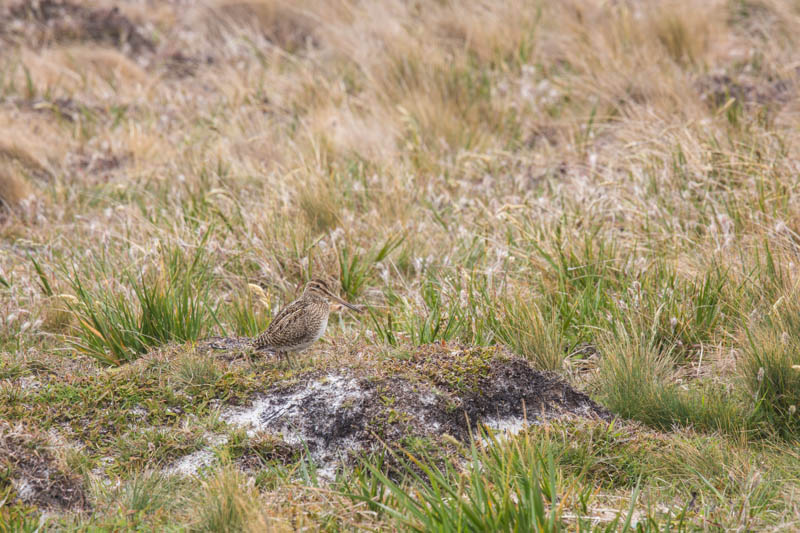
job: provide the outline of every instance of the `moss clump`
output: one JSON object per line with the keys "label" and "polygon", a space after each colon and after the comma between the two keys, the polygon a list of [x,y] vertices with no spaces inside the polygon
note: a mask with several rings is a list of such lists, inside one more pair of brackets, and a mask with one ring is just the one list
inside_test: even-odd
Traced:
{"label": "moss clump", "polygon": [[507,352],[496,346],[470,346],[443,344],[430,344],[421,347],[409,358],[400,363],[401,367],[414,373],[440,387],[458,394],[478,394],[481,388],[479,383],[490,374],[494,362],[508,359]]}
{"label": "moss clump", "polygon": [[[136,431],[140,425],[158,427],[167,431],[180,429],[185,415],[192,415],[201,418],[208,414],[214,402],[221,401],[232,404],[243,404],[253,393],[269,389],[276,382],[291,383],[291,379],[277,370],[263,371],[257,366],[238,366],[230,368],[217,368],[201,377],[205,381],[202,387],[187,383],[187,375],[195,370],[186,366],[187,358],[180,347],[174,346],[119,369],[104,370],[95,374],[71,376],[62,380],[49,376],[37,376],[42,386],[34,390],[20,392],[0,403],[0,419],[11,422],[32,421],[43,431],[55,427],[68,426],[74,438],[99,455],[117,455],[117,440],[122,436]],[[191,379],[198,379],[195,372]]]}

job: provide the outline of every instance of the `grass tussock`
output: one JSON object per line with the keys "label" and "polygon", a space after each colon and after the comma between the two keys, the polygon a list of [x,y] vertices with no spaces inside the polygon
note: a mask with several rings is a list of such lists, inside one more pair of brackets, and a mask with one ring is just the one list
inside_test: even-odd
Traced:
{"label": "grass tussock", "polygon": [[182,483],[179,479],[166,476],[158,472],[141,472],[135,474],[128,480],[113,488],[98,486],[98,500],[107,505],[117,505],[119,514],[133,516],[135,521],[145,522],[146,519],[162,515],[184,504],[181,500],[179,490]]}
{"label": "grass tussock", "polygon": [[191,390],[196,390],[215,385],[223,373],[214,360],[206,357],[187,356],[179,360],[174,375],[174,377],[178,385]]}
{"label": "grass tussock", "polygon": [[613,411],[660,429],[666,430],[676,425],[690,426],[708,431],[720,431],[735,434],[753,429],[750,418],[751,414],[733,397],[711,384],[701,385],[687,391],[673,381],[674,354],[661,349],[645,336],[625,337],[621,339],[609,338],[598,346],[603,358],[600,364],[598,382],[604,401]]}
{"label": "grass tussock", "polygon": [[258,519],[259,505],[257,493],[253,487],[249,487],[246,479],[236,470],[229,468],[220,471],[203,481],[203,490],[199,495],[195,504],[196,518],[191,530],[202,532],[233,532],[244,531]]}
{"label": "grass tussock", "polygon": [[759,324],[745,333],[746,341],[738,363],[738,368],[753,406],[756,415],[765,421],[772,429],[790,439],[796,438],[800,433],[800,417],[797,412],[800,401],[800,355],[798,339],[800,332],[800,312],[794,291],[788,291],[785,295],[780,297]]}
{"label": "grass tussock", "polygon": [[529,359],[535,367],[545,370],[557,371],[561,370],[567,353],[567,347],[563,332],[555,315],[544,316],[540,308],[534,303],[526,302],[522,295],[517,295],[501,302],[497,307],[502,314],[489,316],[489,325],[497,340],[508,346],[512,351]]}
{"label": "grass tussock", "polygon": [[91,258],[89,264],[95,279],[115,288],[108,292],[103,285],[97,286],[82,276],[76,267],[65,272],[75,297],[67,300],[69,308],[77,322],[75,335],[70,342],[78,350],[107,365],[119,365],[133,360],[153,347],[169,342],[183,342],[199,339],[209,331],[216,319],[216,311],[207,297],[212,279],[210,267],[200,247],[192,256],[178,249],[162,246],[159,251],[160,263],[154,271],[141,273],[128,268],[121,272],[122,280],[104,256]]}
{"label": "grass tussock", "polygon": [[[347,494],[355,500],[367,502],[373,511],[393,519],[401,528],[413,531],[516,531],[522,528],[553,532],[571,529],[582,531],[657,531],[674,524],[682,531],[683,513],[667,517],[653,515],[638,519],[634,528],[632,510],[640,490],[635,489],[630,509],[620,509],[600,519],[587,514],[593,495],[582,487],[585,469],[576,476],[566,475],[559,462],[566,456],[557,457],[528,433],[505,442],[488,435],[482,445],[473,441],[467,453],[468,461],[464,469],[446,460],[444,464],[438,464],[430,459],[409,454],[401,460],[404,466],[405,477],[399,482],[388,477],[380,470],[380,461],[366,464],[344,485],[352,491]],[[570,514],[569,526],[566,518]]]}

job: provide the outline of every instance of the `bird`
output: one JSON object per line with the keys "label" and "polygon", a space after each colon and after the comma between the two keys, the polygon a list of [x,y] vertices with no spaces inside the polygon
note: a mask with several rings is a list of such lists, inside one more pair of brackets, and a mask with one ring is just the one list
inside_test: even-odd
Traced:
{"label": "bird", "polygon": [[265,331],[253,339],[252,348],[256,351],[267,351],[276,353],[279,358],[284,357],[289,364],[289,353],[296,353],[305,350],[320,338],[325,332],[330,312],[331,303],[336,302],[354,311],[359,312],[363,311],[363,307],[354,305],[340,298],[334,294],[324,280],[316,278],[306,284],[302,296],[282,308],[273,319]]}

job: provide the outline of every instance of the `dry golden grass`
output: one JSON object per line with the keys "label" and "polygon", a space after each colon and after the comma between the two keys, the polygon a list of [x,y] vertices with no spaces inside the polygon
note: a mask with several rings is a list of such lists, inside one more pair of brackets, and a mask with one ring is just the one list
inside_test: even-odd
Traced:
{"label": "dry golden grass", "polygon": [[17,207],[21,202],[31,196],[32,192],[26,180],[10,169],[2,169],[0,172],[0,202],[5,210],[6,209]]}
{"label": "dry golden grass", "polygon": [[[337,342],[376,343],[390,352],[410,345],[435,307],[465,325],[453,339],[475,343],[497,342],[498,335],[542,365],[558,370],[628,415],[665,430],[678,423],[715,435],[742,453],[730,468],[734,504],[722,513],[710,490],[702,503],[716,522],[695,518],[700,527],[796,527],[796,483],[773,480],[781,503],[761,508],[751,502],[758,481],[748,438],[779,439],[741,413],[796,429],[783,406],[778,414],[755,407],[752,355],[768,349],[798,364],[779,339],[795,333],[779,301],[796,297],[800,256],[799,144],[800,12],[792,0],[597,0],[470,2],[224,0],[122,4],[96,0],[42,1],[41,11],[16,11],[21,1],[0,5],[0,359],[0,380],[10,380],[0,407],[11,411],[21,390],[18,374],[69,384],[74,373],[106,372],[70,348],[64,335],[77,335],[88,309],[115,301],[139,309],[131,278],[165,270],[162,248],[187,254],[202,250],[210,284],[202,303],[215,312],[201,330],[216,334],[256,329],[311,276],[351,277],[375,316],[359,322],[346,315],[330,324]],[[326,528],[398,527],[341,498],[291,478],[258,489],[231,467],[180,493],[200,492],[195,507],[218,506],[208,525],[228,513],[239,516],[243,528],[281,531],[324,523]],[[632,409],[637,385],[622,378],[634,354],[651,384],[646,400],[673,406],[655,414]],[[655,481],[646,489],[647,503],[673,505],[684,486],[670,480],[668,490]],[[770,458],[782,473],[798,473],[797,459],[776,439]],[[147,515],[142,524],[198,523],[175,509]],[[396,347],[380,336],[390,314],[398,331]],[[386,258],[370,261],[384,242],[404,238]],[[602,488],[609,499],[630,497],[631,486]],[[796,385],[790,374],[769,393],[779,396]],[[91,292],[78,308],[76,279]],[[671,445],[680,450],[691,438],[677,432]],[[94,465],[86,476],[94,482],[107,475]],[[133,365],[161,365],[152,353]],[[695,398],[724,398],[701,408]],[[432,285],[442,299],[434,304],[426,290]],[[611,399],[608,387],[629,386]],[[698,450],[687,452],[702,471]]]}

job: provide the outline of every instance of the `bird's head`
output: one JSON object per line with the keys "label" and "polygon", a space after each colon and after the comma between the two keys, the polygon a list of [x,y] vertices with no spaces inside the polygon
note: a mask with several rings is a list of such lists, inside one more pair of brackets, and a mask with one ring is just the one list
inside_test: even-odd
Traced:
{"label": "bird's head", "polygon": [[324,299],[329,302],[336,302],[354,311],[359,312],[363,311],[363,307],[354,305],[340,298],[331,290],[329,286],[324,280],[316,278],[307,283],[304,290],[304,295],[313,294],[323,298]]}

